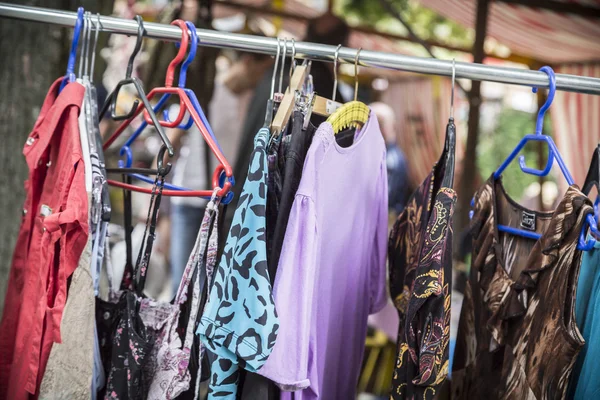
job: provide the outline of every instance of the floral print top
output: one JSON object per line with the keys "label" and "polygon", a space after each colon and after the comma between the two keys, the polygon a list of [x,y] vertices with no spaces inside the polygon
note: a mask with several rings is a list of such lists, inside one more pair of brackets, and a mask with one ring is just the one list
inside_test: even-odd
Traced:
{"label": "floral print top", "polygon": [[[97,298],[96,305],[96,317],[100,348],[100,352],[107,380],[106,386],[99,391],[98,396],[105,399],[134,400],[147,398],[150,381],[146,369],[155,339],[155,331],[142,317],[140,310],[143,297],[144,284],[152,250],[157,220],[164,184],[164,178],[156,179],[152,193],[146,226],[142,240],[142,244],[135,267],[126,265],[121,285],[118,301],[115,303]],[[160,309],[153,309],[152,320],[158,320]],[[115,297],[114,293],[109,297]]]}
{"label": "floral print top", "polygon": [[440,387],[447,377],[448,368],[452,266],[452,218],[456,196],[453,189],[445,187],[439,187],[443,173],[452,173],[437,165],[411,197],[404,211],[399,215],[390,235],[388,252],[390,273],[390,287],[391,295],[400,317],[395,368],[393,374],[391,399],[433,399],[438,393]]}

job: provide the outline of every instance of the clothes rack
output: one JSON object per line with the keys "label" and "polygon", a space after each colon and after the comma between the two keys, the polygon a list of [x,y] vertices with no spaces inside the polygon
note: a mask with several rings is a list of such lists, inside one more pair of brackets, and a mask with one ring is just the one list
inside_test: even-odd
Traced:
{"label": "clothes rack", "polygon": [[[455,62],[455,78],[495,82],[545,88],[549,87],[547,75],[540,71],[536,71],[463,62]],[[362,50],[359,61],[360,66],[383,68],[417,73],[430,74],[451,77],[453,66],[452,61],[402,55],[392,53]],[[276,39],[202,29],[197,29],[199,45],[276,55],[278,43]],[[77,13],[44,8],[15,5],[0,2],[0,17],[54,24],[70,27],[74,26],[77,19]],[[334,54],[338,53],[338,62],[354,63],[357,50],[343,46],[336,53],[336,46],[302,42],[295,42],[295,58],[334,62]],[[556,74],[556,86],[557,90],[600,95],[600,79],[566,74]],[[100,31],[135,36],[138,28],[138,23],[134,20],[104,16],[100,16]],[[170,41],[178,41],[181,37],[180,28],[169,25],[148,22],[144,24],[147,33],[147,37]],[[291,57],[293,50],[289,45],[285,52]]]}

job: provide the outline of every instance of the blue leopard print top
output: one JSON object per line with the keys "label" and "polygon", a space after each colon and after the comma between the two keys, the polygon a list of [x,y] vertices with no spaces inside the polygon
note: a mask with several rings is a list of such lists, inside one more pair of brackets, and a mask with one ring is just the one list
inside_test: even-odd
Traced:
{"label": "blue leopard print top", "polygon": [[209,297],[197,332],[205,346],[217,356],[211,367],[211,376],[209,384],[209,399],[236,399],[239,367],[255,373],[266,361],[275,343],[279,326],[272,293],[266,258],[266,227],[267,161],[266,147],[270,130],[263,128],[256,135],[247,177],[243,187],[221,260],[215,274]]}

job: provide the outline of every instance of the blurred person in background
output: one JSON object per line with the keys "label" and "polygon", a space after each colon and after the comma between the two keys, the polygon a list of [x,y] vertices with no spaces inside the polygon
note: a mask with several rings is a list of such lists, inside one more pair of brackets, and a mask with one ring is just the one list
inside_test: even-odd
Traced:
{"label": "blurred person in background", "polygon": [[[167,279],[160,279],[155,285],[164,287],[163,296],[172,296],[177,290],[186,264],[193,247],[202,219],[206,201],[199,198],[163,197],[161,204],[161,216],[158,221],[157,236],[151,260],[161,261],[153,269],[166,269],[170,266],[170,286]],[[173,168],[167,179],[171,183],[194,190],[207,189],[210,185],[212,175],[211,162],[203,139],[198,129],[194,126],[188,130],[174,129],[164,129],[174,148],[175,157],[170,159],[166,156],[164,161],[173,163]],[[209,0],[183,0],[178,2],[160,1],[156,0],[144,3],[127,0],[126,4],[132,16],[139,12],[152,16],[156,22],[169,24],[174,19],[193,21],[198,28],[211,28],[212,20]],[[147,92],[151,88],[164,86],[165,75],[168,65],[179,50],[173,44],[160,41],[146,41],[142,52],[135,58],[140,67],[140,75]],[[186,87],[194,91],[203,110],[208,116],[208,105],[212,96],[216,72],[215,60],[220,50],[206,47],[199,47],[194,60],[188,69]],[[149,134],[144,141],[145,134],[135,142],[143,141],[155,158],[159,149],[150,146],[150,142],[160,141],[150,127],[144,132]],[[170,118],[174,119],[180,103],[175,99],[168,109]],[[153,286],[149,271],[147,286]],[[132,51],[124,51],[128,58]],[[189,115],[186,115],[184,121],[188,121]],[[131,40],[135,46],[135,36]]]}
{"label": "blurred person in background", "polygon": [[[307,31],[303,41],[308,42],[336,46],[340,45],[347,46],[350,32],[350,29],[344,20],[332,14],[327,13],[317,18],[310,21],[307,27]],[[314,91],[320,95],[327,98],[331,98],[334,86],[334,78],[333,63],[313,61],[310,72],[313,77],[314,87]],[[339,89],[336,92],[336,100],[342,102],[344,101]],[[320,117],[315,115],[317,119],[313,122],[316,127],[321,122]]]}
{"label": "blurred person in background", "polygon": [[386,104],[379,102],[375,102],[370,105],[371,110],[376,116],[378,120],[380,128],[386,144],[386,159],[388,183],[388,204],[389,210],[397,215],[401,213],[405,206],[411,193],[409,181],[408,168],[408,164],[404,154],[397,144],[396,133],[397,126],[395,113],[391,107]]}
{"label": "blurred person in background", "polygon": [[[221,70],[217,72],[213,96],[208,108],[211,127],[227,159],[233,161],[242,126],[243,114],[246,107],[248,94],[254,87],[268,62],[268,56],[244,54],[229,67],[223,64],[228,62],[220,58]],[[206,200],[192,197],[172,197],[171,202],[171,235],[170,262],[172,270],[172,282],[173,292],[177,289],[190,254],[193,248],[203,217]],[[179,130],[172,136],[174,147],[181,149],[173,171],[173,184],[196,190],[207,189],[211,184],[211,180],[206,178],[211,175],[216,163],[212,153],[207,152],[207,145],[198,129],[194,126],[186,131]],[[177,108],[173,114],[172,118],[176,117]]]}
{"label": "blurred person in background", "polygon": [[[238,182],[234,198],[227,210],[223,225],[223,231],[228,232],[239,197],[241,186],[247,174],[250,156],[252,152],[254,138],[259,129],[264,125],[267,101],[270,97],[270,93],[274,59],[268,55],[262,64],[263,70],[256,76],[259,80],[249,105],[243,126],[234,168],[234,175]],[[309,22],[304,41],[338,46],[338,43],[346,47],[350,30],[343,20],[331,14],[325,14]],[[315,93],[331,99],[334,85],[333,63],[312,61],[311,70]],[[316,127],[325,119],[313,113],[311,120]],[[287,69],[283,76],[283,88],[287,87],[289,76]],[[291,63],[288,56],[285,64],[288,69]],[[342,97],[338,89],[336,98],[341,101]],[[292,44],[288,39],[288,50]],[[221,236],[222,241],[226,238],[226,234]]]}

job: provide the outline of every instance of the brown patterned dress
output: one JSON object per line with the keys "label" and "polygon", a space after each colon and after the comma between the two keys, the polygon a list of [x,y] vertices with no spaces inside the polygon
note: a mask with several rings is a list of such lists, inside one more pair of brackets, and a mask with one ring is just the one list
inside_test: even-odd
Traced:
{"label": "brown patterned dress", "polygon": [[405,209],[398,218],[391,232],[388,251],[390,271],[390,291],[400,318],[397,346],[397,357],[393,377],[391,399],[433,399],[437,394],[448,373],[448,348],[450,324],[450,310],[452,267],[452,217],[456,196],[451,188],[441,187],[443,168],[437,166],[411,197]]}
{"label": "brown patterned dress", "polygon": [[[492,176],[476,194],[474,214],[471,224],[473,247],[471,275],[466,287],[458,332],[452,378],[452,394],[454,399],[561,399],[565,396],[572,367],[583,341],[575,322],[575,297],[581,252],[576,249],[577,241],[585,216],[592,211],[590,200],[575,186],[570,186],[554,213],[542,213],[525,209],[509,198],[499,180],[495,182]],[[543,234],[538,241],[500,232],[497,228],[498,223]]]}

